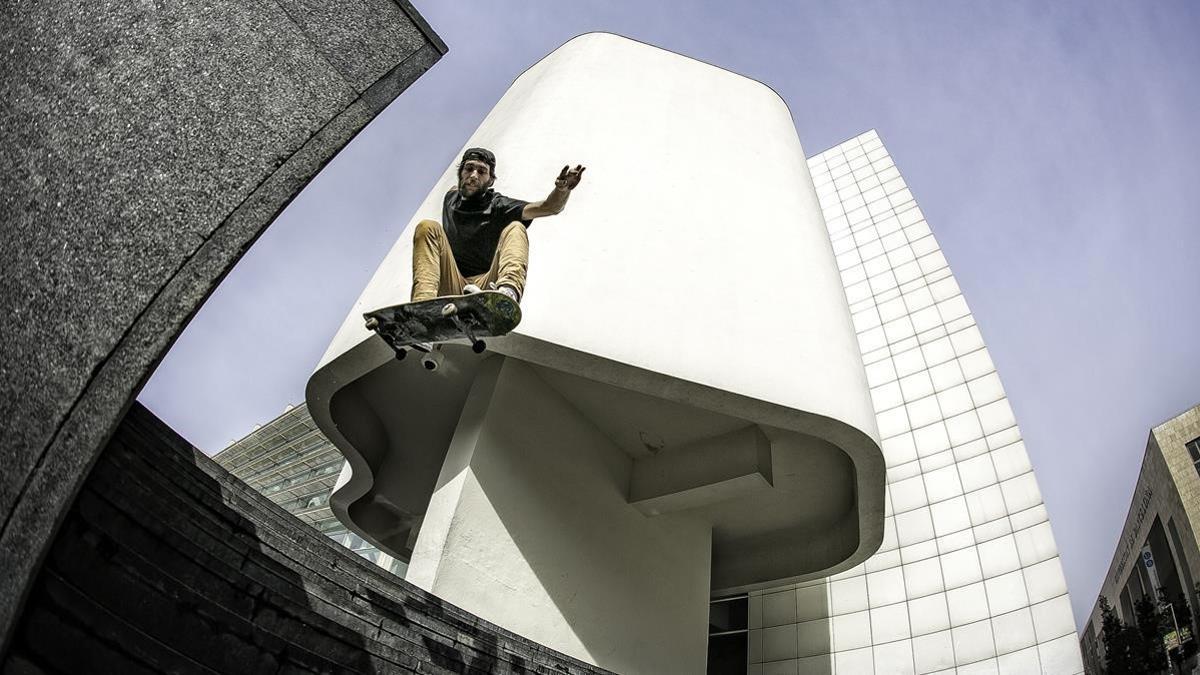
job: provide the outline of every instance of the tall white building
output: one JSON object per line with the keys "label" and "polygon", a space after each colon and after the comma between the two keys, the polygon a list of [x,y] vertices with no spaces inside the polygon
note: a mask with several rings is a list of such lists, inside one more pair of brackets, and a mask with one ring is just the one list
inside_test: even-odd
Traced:
{"label": "tall white building", "polygon": [[750,673],[766,675],[817,673],[976,673],[1068,675],[1083,672],[1073,617],[1051,527],[1018,426],[977,325],[926,220],[875,130],[809,158],[809,165],[845,289],[877,418],[887,470],[885,537],[877,553],[858,566],[827,578],[749,594]]}
{"label": "tall white building", "polygon": [[[1066,592],[1044,509],[1012,416],[972,318],[911,196],[873,133],[807,161],[785,102],[761,83],[667,51],[609,34],[587,34],[567,43],[521,75],[465,144],[495,150],[500,193],[540,200],[563,163],[583,163],[589,172],[562,215],[534,222],[523,322],[481,356],[451,344],[436,376],[402,360],[363,326],[362,312],[408,301],[412,254],[410,233],[395,244],[341,327],[308,384],[307,401],[315,421],[348,459],[330,503],[338,518],[366,540],[409,564],[405,579],[512,631],[617,673],[704,673],[706,643],[719,647],[711,660],[756,673],[1082,672]],[[409,223],[440,216],[443,196],[456,180],[452,163]],[[763,292],[790,289],[782,299]]]}

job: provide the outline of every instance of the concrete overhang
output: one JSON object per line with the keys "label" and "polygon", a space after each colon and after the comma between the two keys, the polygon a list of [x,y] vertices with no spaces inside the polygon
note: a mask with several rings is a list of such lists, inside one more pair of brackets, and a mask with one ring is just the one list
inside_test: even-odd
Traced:
{"label": "concrete overhang", "polygon": [[630,458],[626,501],[649,519],[669,512],[704,520],[713,530],[712,583],[714,594],[725,594],[826,576],[862,562],[877,550],[883,536],[883,466],[878,445],[866,434],[834,419],[797,411],[608,360],[517,334],[489,341],[490,354],[476,356],[464,343],[446,346],[444,367],[431,374],[411,361],[400,362],[380,339],[371,336],[311,377],[307,402],[317,424],[348,458],[330,503],[336,515],[360,536],[395,556],[408,559],[472,384],[485,358],[511,358],[531,366],[538,376]]}

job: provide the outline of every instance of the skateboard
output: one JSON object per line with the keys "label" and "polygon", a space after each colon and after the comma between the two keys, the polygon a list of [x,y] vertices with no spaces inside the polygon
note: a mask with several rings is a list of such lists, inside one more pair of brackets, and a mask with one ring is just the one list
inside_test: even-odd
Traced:
{"label": "skateboard", "polygon": [[443,342],[465,338],[469,341],[475,354],[482,353],[487,347],[482,338],[505,335],[521,321],[521,312],[517,303],[503,293],[492,291],[481,291],[474,294],[447,296],[381,308],[364,314],[367,329],[374,331],[395,351],[397,359],[404,359],[409,349],[426,352],[422,362],[427,369],[435,370],[440,364],[440,347]]}

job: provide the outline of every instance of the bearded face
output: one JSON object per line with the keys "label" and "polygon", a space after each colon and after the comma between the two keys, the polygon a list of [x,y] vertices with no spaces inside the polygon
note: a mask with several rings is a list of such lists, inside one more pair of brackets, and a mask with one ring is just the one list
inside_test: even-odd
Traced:
{"label": "bearded face", "polygon": [[460,168],[458,187],[463,197],[468,198],[475,197],[491,186],[494,181],[489,165],[481,161],[475,160],[468,160],[463,162]]}

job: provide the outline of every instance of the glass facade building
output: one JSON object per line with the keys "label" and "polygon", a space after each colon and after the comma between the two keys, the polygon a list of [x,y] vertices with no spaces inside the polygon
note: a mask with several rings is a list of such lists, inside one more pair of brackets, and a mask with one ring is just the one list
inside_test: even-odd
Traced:
{"label": "glass facade building", "polygon": [[864,361],[887,467],[885,538],[878,552],[859,566],[830,577],[748,595],[748,659],[753,675],[820,673],[976,673],[1069,675],[1083,672],[1074,621],[1050,523],[1017,424],[979,330],[926,220],[876,132],[872,131],[812,157],[809,166],[827,224]]}
{"label": "glass facade building", "polygon": [[257,428],[216,455],[214,459],[228,471],[306,523],[362,556],[402,577],[407,566],[404,562],[380,551],[346,528],[333,514],[328,503],[332,490],[345,461],[344,457],[316,426],[305,403],[287,410],[277,418]]}

